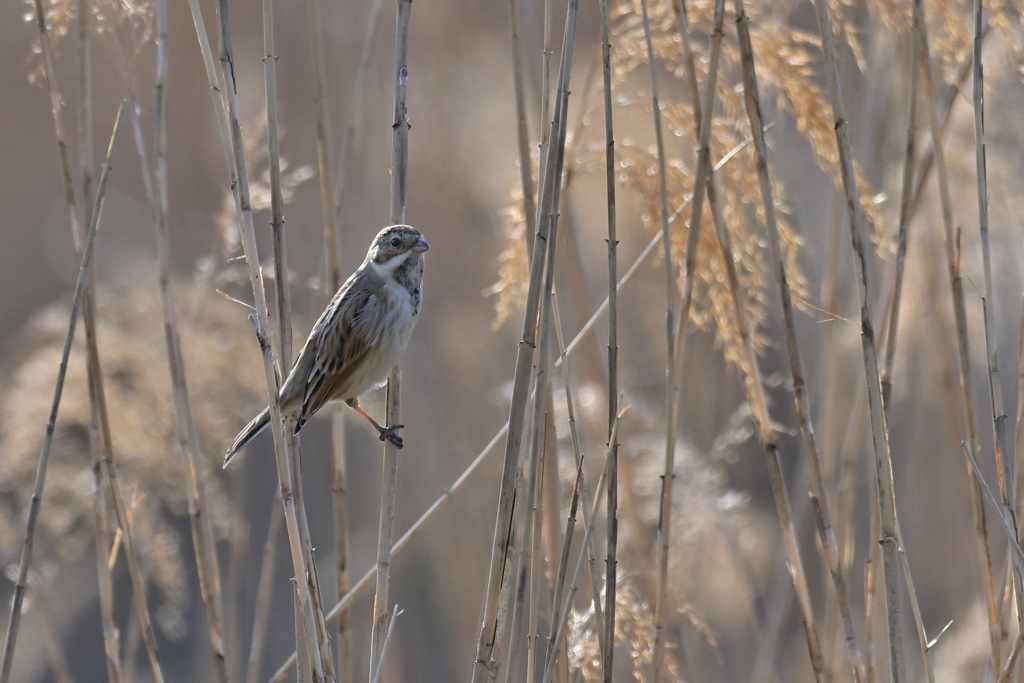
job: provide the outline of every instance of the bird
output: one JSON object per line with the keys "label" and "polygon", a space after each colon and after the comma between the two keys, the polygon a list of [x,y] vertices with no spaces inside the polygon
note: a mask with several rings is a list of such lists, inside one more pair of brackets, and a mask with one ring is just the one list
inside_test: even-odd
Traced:
{"label": "bird", "polygon": [[[294,434],[329,401],[343,401],[369,421],[377,431],[381,441],[387,440],[402,449],[403,439],[395,432],[405,425],[381,426],[359,406],[359,396],[386,383],[389,374],[396,366],[410,339],[421,307],[424,255],[429,246],[419,231],[408,225],[392,225],[381,230],[374,238],[363,262],[338,290],[313,327],[279,393],[280,414],[295,418]],[[270,423],[269,405],[238,434],[226,452],[223,467],[227,465],[238,452]]]}

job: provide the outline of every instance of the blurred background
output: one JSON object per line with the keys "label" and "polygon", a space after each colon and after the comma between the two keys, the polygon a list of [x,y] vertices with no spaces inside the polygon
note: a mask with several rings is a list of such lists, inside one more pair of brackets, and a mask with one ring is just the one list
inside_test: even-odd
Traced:
{"label": "blurred background", "polygon": [[[466,469],[507,420],[527,272],[507,4],[438,0],[413,6],[408,98],[410,155],[407,221],[429,240],[423,312],[402,364],[404,447],[400,454],[396,534],[402,534]],[[762,452],[754,431],[718,243],[706,214],[680,413],[667,636],[670,681],[814,681]],[[258,585],[277,484],[271,438],[263,434],[225,472],[219,467],[226,445],[267,400],[260,353],[243,305],[252,299],[237,234],[226,168],[193,21],[185,2],[169,6],[168,157],[172,285],[222,577],[228,671],[233,681],[246,677]],[[748,7],[764,100],[770,163],[798,303],[797,328],[832,511],[862,651],[872,639],[879,681],[889,674],[881,595],[866,620],[865,578],[874,490],[874,461],[866,413],[855,281],[813,6],[807,2],[754,2]],[[992,680],[995,675],[968,475],[960,443],[966,435],[941,214],[934,172],[922,171],[930,146],[923,90],[916,123],[920,194],[909,232],[889,428],[901,537],[929,639],[951,623],[930,651],[936,681]],[[155,231],[129,122],[115,150],[95,259],[98,344],[110,407],[111,434],[167,680],[215,680],[205,610],[200,599],[162,325]],[[49,99],[42,83],[33,4],[0,5],[0,208],[0,555],[13,592],[25,520],[77,272]],[[617,680],[649,680],[659,496],[665,449],[665,289],[661,246],[641,257],[661,226],[649,71],[638,2],[611,3],[618,180],[619,275],[643,257],[620,296],[621,460]],[[84,337],[79,327],[60,408],[13,681],[99,681],[107,672],[99,604]],[[475,655],[501,472],[502,439],[466,484],[392,562],[390,600],[401,607],[383,680],[443,682],[467,678]],[[907,121],[910,2],[835,0],[833,6],[847,114],[874,238],[871,297],[877,330],[891,289]],[[760,358],[828,672],[833,680],[853,680],[807,497],[809,475],[794,410],[778,292],[771,273],[752,153],[744,146],[720,168],[724,204]],[[985,4],[986,123],[995,319],[1011,445],[1015,442],[1021,317],[1022,99],[1019,3]],[[573,339],[608,294],[598,4],[582,4],[573,70],[556,286],[565,341]],[[940,0],[926,5],[939,114],[949,111],[945,142],[971,346],[971,386],[986,480],[996,482],[981,300],[985,290],[979,236],[970,65],[973,31],[970,3]],[[276,46],[289,265],[296,342],[300,344],[327,301],[308,7],[293,1],[276,6]],[[353,136],[340,217],[342,277],[355,270],[389,213],[395,6],[384,2]],[[92,26],[95,175],[120,101],[133,94],[139,104],[142,141],[152,155],[155,3],[99,0]],[[261,257],[271,282],[261,6],[234,4],[232,14],[237,86]],[[655,0],[650,7],[664,116],[670,213],[692,192],[695,149],[692,114],[673,5]],[[375,563],[383,448],[361,419],[345,408],[350,582]],[[338,163],[371,5],[345,0],[321,6],[334,165]],[[597,481],[607,437],[607,319],[601,316],[567,361],[588,481]],[[324,603],[337,597],[330,420],[321,416],[301,432],[305,500]],[[73,175],[79,192],[77,3],[47,4]],[[543,543],[548,569],[555,562],[576,470],[561,377],[553,374],[555,444],[544,514],[553,518]],[[716,164],[747,138],[732,4],[728,6],[712,151]],[[278,533],[266,645],[254,680],[266,680],[295,648],[291,566],[284,534]],[[110,558],[124,681],[153,680],[141,640],[126,563],[116,544]],[[531,150],[538,142],[544,7],[540,0],[517,0]],[[1009,657],[1016,635],[1004,540],[988,507],[1001,660]],[[586,580],[568,631],[570,680],[598,680]],[[351,681],[367,677],[372,589],[351,606]],[[713,3],[687,2],[699,80],[705,83]],[[926,680],[908,602],[903,622],[909,680]],[[687,209],[672,223],[674,272],[681,277]],[[554,2],[552,32],[556,67],[565,6]],[[372,416],[384,416],[383,390],[361,400]],[[215,4],[202,2],[207,25],[215,41]],[[604,557],[603,501],[594,537]],[[544,590],[540,633],[549,628]]]}

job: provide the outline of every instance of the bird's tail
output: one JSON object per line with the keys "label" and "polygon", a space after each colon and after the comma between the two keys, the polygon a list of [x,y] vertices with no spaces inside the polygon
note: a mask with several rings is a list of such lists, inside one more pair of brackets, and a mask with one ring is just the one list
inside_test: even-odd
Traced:
{"label": "bird's tail", "polygon": [[269,406],[253,419],[236,437],[227,451],[222,467],[226,468],[236,453],[240,450],[269,424],[270,417]]}

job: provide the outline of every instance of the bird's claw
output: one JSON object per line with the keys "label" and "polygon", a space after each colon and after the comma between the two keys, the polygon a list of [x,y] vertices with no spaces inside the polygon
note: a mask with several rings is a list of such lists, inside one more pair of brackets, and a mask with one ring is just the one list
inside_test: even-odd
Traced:
{"label": "bird's claw", "polygon": [[402,437],[397,434],[395,430],[402,429],[406,425],[398,424],[390,427],[381,429],[379,438],[381,442],[389,441],[399,449],[403,448],[404,443]]}

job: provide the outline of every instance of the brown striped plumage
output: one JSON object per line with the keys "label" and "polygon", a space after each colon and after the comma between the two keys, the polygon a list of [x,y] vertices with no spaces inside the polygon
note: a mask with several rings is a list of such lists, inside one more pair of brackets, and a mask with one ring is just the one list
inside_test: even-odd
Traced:
{"label": "brown striped plumage", "polygon": [[[344,401],[368,419],[378,431],[383,441],[386,437],[401,448],[402,440],[394,431],[402,426],[381,427],[358,406],[358,397],[369,390],[383,385],[404,351],[412,332],[422,301],[423,254],[429,247],[418,231],[406,224],[386,227],[376,236],[363,263],[341,287],[314,326],[279,394],[282,414],[296,418],[295,433],[329,401]],[[270,422],[269,406],[242,430],[227,451],[223,466]]]}

